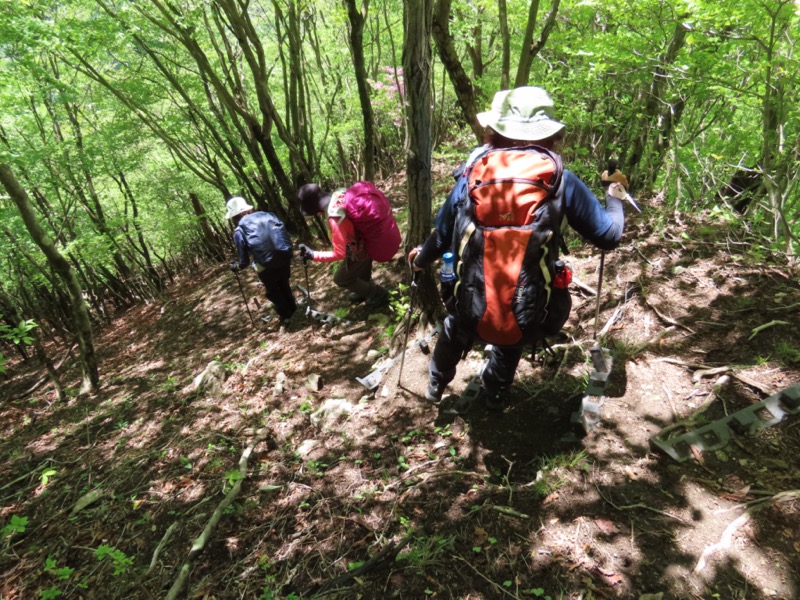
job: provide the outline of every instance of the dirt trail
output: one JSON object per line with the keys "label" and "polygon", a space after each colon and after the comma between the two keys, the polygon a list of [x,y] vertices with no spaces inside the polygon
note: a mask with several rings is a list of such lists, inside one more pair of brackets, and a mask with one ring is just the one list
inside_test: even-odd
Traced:
{"label": "dirt trail", "polygon": [[[6,529],[0,559],[0,599],[36,598],[55,588],[66,598],[162,598],[173,584],[192,544],[237,480],[235,472],[243,450],[262,427],[270,433],[249,459],[247,477],[193,565],[185,588],[190,598],[641,598],[788,598],[800,597],[799,416],[794,416],[752,438],[737,435],[726,448],[680,463],[650,449],[649,437],[707,405],[702,424],[732,414],[800,381],[800,291],[796,276],[757,244],[745,243],[720,223],[701,217],[696,222],[662,227],[631,219],[622,247],[607,256],[600,320],[615,361],[600,425],[582,438],[571,421],[591,370],[587,352],[593,343],[595,296],[574,285],[574,309],[563,336],[544,365],[524,358],[504,414],[488,413],[479,402],[462,415],[452,414],[453,397],[434,408],[423,400],[428,358],[416,349],[407,355],[400,389],[397,362],[372,394],[358,383],[386,353],[400,317],[388,310],[371,317],[363,305],[350,308],[351,327],[331,326],[300,318],[287,328],[251,329],[235,280],[222,268],[210,269],[171,288],[168,303],[131,309],[98,335],[104,386],[99,394],[58,404],[48,388],[22,400],[0,402],[0,526],[9,527],[12,516],[28,518],[23,532]],[[316,306],[330,313],[349,306],[324,266],[309,270]],[[186,387],[215,358],[229,373],[219,393],[196,395]],[[596,286],[599,255],[576,243],[569,261],[579,282]],[[11,398],[40,376],[33,365],[14,364],[1,395]],[[483,360],[478,347],[461,365],[448,393],[460,394]],[[380,274],[396,288],[405,273],[396,263]],[[99,499],[73,515],[74,503],[94,489]],[[253,276],[246,289],[260,300],[261,292]],[[299,263],[292,281],[306,285]],[[67,372],[66,381],[74,388],[78,373]],[[310,373],[321,377],[321,388],[308,381]]]}

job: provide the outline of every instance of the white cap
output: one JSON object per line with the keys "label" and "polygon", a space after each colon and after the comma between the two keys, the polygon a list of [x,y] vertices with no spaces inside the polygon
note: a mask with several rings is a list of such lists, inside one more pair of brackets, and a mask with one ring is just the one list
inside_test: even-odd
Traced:
{"label": "white cap", "polygon": [[224,219],[230,219],[242,213],[254,208],[246,202],[244,198],[240,197],[233,197],[227,201],[227,211]]}

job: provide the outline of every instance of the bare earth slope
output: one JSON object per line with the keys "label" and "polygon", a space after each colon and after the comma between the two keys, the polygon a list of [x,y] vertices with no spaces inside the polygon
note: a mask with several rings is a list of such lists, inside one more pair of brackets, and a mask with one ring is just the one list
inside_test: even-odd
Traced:
{"label": "bare earth slope", "polygon": [[[599,253],[577,243],[568,261],[584,288],[573,286],[574,309],[564,335],[544,364],[524,358],[505,413],[488,413],[478,401],[463,414],[453,414],[454,397],[435,408],[419,397],[426,383],[427,357],[416,348],[407,355],[400,388],[396,362],[373,393],[358,384],[382,356],[395,355],[391,332],[404,315],[387,309],[371,317],[363,305],[351,308],[326,267],[308,267],[316,308],[331,313],[346,307],[353,325],[330,326],[302,317],[286,328],[250,324],[236,282],[222,267],[197,272],[171,289],[166,303],[132,309],[98,334],[103,386],[99,394],[58,403],[48,387],[14,400],[44,373],[32,362],[12,364],[0,397],[0,599],[54,597],[143,599],[167,597],[170,589],[191,598],[749,598],[800,598],[800,414],[750,437],[737,435],[722,451],[699,453],[681,464],[650,447],[649,438],[668,425],[704,412],[690,427],[720,419],[800,381],[800,286],[785,262],[720,221],[701,216],[692,222],[659,224],[631,215],[623,246],[607,255],[599,327],[608,329],[602,342],[614,352],[614,366],[600,424],[584,437],[572,422],[591,368],[587,351],[593,345],[595,298],[585,287],[596,287]],[[188,386],[216,358],[228,374],[219,389],[197,394]],[[482,362],[478,347],[462,364],[449,392],[459,395]],[[399,261],[377,274],[395,290],[406,275]],[[63,376],[69,387],[78,387],[74,363],[67,361]],[[243,278],[250,296],[262,298],[254,275]],[[292,282],[306,286],[302,265],[296,264]],[[86,507],[74,512],[76,502],[94,490]],[[176,585],[183,563],[188,577]],[[252,304],[255,317],[269,312]]]}

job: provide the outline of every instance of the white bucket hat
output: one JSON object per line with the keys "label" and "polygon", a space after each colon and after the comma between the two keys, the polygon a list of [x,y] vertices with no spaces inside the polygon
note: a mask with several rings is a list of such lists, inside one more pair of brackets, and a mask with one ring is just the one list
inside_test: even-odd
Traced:
{"label": "white bucket hat", "polygon": [[543,140],[550,137],[564,129],[564,124],[552,118],[554,104],[547,92],[541,88],[532,86],[500,91],[494,95],[491,110],[477,114],[477,118],[481,126],[491,128],[507,138],[515,140],[532,141]]}
{"label": "white bucket hat", "polygon": [[240,197],[233,197],[227,201],[227,211],[224,219],[230,219],[242,213],[254,208],[246,202],[244,198]]}

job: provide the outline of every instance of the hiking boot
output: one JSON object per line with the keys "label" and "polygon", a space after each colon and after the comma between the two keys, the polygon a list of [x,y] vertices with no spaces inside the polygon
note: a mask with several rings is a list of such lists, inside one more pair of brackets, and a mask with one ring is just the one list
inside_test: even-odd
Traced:
{"label": "hiking boot", "polygon": [[432,383],[428,385],[425,395],[426,400],[427,400],[434,404],[438,404],[441,400],[446,386],[442,386],[438,384]]}
{"label": "hiking boot", "polygon": [[500,388],[485,388],[482,390],[487,410],[499,412],[503,411],[504,407],[504,402],[503,398],[505,389]]}
{"label": "hiking boot", "polygon": [[279,319],[279,325],[282,327],[288,327],[294,323],[298,322],[299,318],[303,315],[303,312],[299,310],[295,310],[291,316]]}
{"label": "hiking boot", "polygon": [[363,302],[365,299],[364,297],[357,294],[353,292],[348,293],[348,298],[351,303],[356,304]]}
{"label": "hiking boot", "polygon": [[389,292],[383,288],[379,287],[366,301],[366,306],[371,309],[376,308],[380,308],[388,305],[390,298]]}

